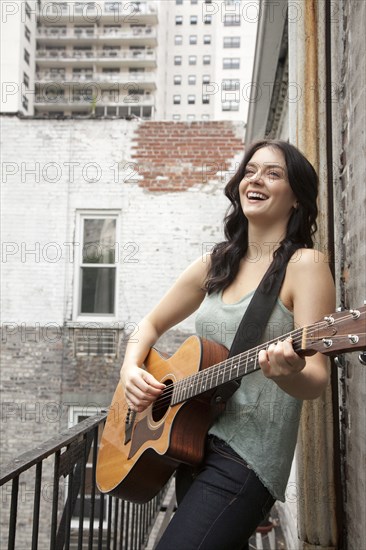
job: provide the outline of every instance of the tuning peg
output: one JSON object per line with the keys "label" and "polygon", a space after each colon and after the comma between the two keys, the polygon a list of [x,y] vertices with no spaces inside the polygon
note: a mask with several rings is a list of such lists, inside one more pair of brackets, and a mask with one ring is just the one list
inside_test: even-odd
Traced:
{"label": "tuning peg", "polygon": [[366,366],[366,351],[364,351],[360,353],[358,357],[359,360],[362,365]]}

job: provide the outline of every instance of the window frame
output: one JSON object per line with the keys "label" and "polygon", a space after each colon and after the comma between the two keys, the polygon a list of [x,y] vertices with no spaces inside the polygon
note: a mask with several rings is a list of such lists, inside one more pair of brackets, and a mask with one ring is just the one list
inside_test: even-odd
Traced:
{"label": "window frame", "polygon": [[[118,320],[118,305],[120,270],[120,266],[119,257],[122,251],[120,245],[115,256],[115,278],[114,301],[114,313],[95,314],[89,313],[80,313],[81,306],[82,288],[81,269],[83,265],[90,265],[83,263],[82,253],[83,251],[83,232],[85,219],[115,219],[116,223],[116,228],[115,243],[119,243],[119,239],[121,224],[121,211],[116,209],[81,209],[76,211],[75,230],[76,237],[75,241],[73,261],[74,261],[74,277],[73,300],[73,321],[85,323],[92,322],[99,322],[111,323]],[[108,267],[113,264],[98,264],[99,267]]]}

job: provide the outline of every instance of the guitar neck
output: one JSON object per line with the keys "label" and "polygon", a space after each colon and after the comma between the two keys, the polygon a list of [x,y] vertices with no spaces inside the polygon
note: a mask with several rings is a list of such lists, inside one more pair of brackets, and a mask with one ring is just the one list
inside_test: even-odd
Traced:
{"label": "guitar neck", "polygon": [[[181,380],[175,383],[172,398],[172,405],[188,400],[208,391],[216,388],[230,381],[237,380],[259,369],[258,358],[259,351],[267,349],[270,344],[278,341],[278,338],[271,341],[266,342],[256,347],[236,355]],[[281,336],[281,339],[291,337],[293,340],[293,346],[296,352],[301,350],[302,336],[304,329],[299,329]]]}

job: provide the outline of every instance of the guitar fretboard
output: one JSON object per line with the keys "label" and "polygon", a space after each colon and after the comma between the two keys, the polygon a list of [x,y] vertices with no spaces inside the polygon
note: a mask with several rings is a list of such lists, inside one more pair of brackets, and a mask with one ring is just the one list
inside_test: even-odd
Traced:
{"label": "guitar fretboard", "polygon": [[[257,347],[234,356],[174,383],[171,405],[175,405],[179,403],[190,399],[196,396],[233,380],[239,379],[259,369],[258,356],[259,351],[267,349],[271,343],[276,343],[279,339],[274,339]],[[295,351],[301,349],[301,342],[302,334],[304,329],[299,329],[282,336],[281,339],[292,337]]]}

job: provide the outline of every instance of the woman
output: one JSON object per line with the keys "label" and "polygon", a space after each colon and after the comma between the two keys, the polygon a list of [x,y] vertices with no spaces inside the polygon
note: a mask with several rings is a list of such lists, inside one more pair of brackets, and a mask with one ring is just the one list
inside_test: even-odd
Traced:
{"label": "woman", "polygon": [[319,353],[304,358],[295,353],[290,339],[279,339],[282,335],[297,327],[313,323],[334,310],[335,291],[329,268],[324,256],[312,250],[317,214],[316,202],[318,181],[313,167],[295,147],[285,142],[268,140],[255,143],[249,147],[237,172],[227,185],[224,192],[232,203],[225,221],[225,241],[215,246],[211,254],[197,260],[186,269],[159,303],[139,324],[139,342],[128,345],[121,373],[127,400],[135,411],[142,411],[160,395],[164,386],[144,370],[140,368],[150,348],[164,332],[197,310],[196,333],[230,347],[236,330],[254,291],[262,279],[266,289],[271,287],[280,266],[288,262],[285,278],[276,304],[262,338],[262,343],[278,337],[278,342],[261,351],[258,358],[261,369],[244,378],[239,388],[228,402],[225,412],[217,419],[209,432],[205,462],[184,497],[158,546],[158,550],[232,550],[248,548],[248,539],[277,499],[283,500],[296,442],[302,400],[318,398],[328,382],[327,358]]}

